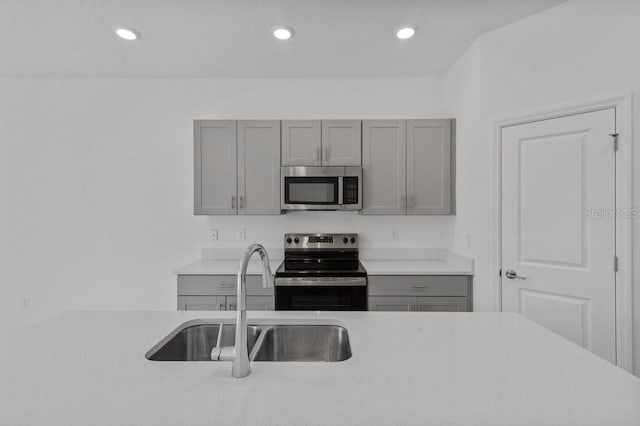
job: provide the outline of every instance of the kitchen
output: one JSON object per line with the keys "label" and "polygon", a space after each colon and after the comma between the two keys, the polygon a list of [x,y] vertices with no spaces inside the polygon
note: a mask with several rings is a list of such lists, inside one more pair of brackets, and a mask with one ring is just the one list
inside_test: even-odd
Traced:
{"label": "kitchen", "polygon": [[[218,417],[221,423],[258,424],[590,424],[638,424],[637,379],[640,351],[639,294],[630,266],[639,264],[639,250],[631,250],[640,236],[631,213],[640,187],[630,169],[639,162],[637,152],[631,153],[631,134],[638,134],[638,111],[630,108],[638,93],[640,64],[636,53],[638,5],[627,0],[604,4],[594,1],[490,2],[486,9],[472,2],[325,2],[213,2],[188,5],[117,2],[61,3],[2,1],[0,85],[0,205],[1,361],[0,424],[174,424],[179,417],[194,425]],[[609,308],[581,303],[592,295],[562,293],[549,305],[530,298],[525,315],[507,304],[515,287],[528,297],[541,290],[538,271],[501,256],[513,253],[499,231],[510,224],[497,215],[512,188],[497,184],[510,170],[495,138],[522,123],[573,113],[585,115],[609,109],[616,109],[616,128],[602,132],[608,144],[619,144],[616,182],[617,200],[630,212],[615,224],[603,220],[594,224],[615,226],[618,267]],[[280,311],[248,309],[248,325],[317,321],[347,329],[352,357],[329,363],[251,361],[251,375],[233,380],[231,362],[156,362],[145,359],[147,352],[185,322],[206,319],[235,324],[236,287],[189,295],[189,277],[222,275],[234,286],[240,258],[251,242],[266,247],[275,274],[286,254],[286,234],[318,234],[355,234],[359,260],[367,271],[368,309],[377,301],[394,312]],[[253,215],[233,214],[200,214],[196,211],[195,124],[203,120],[244,121],[278,122],[280,152],[261,164],[271,164],[279,175],[264,186],[278,189],[278,207],[282,207],[282,170],[283,164],[282,123],[308,121],[322,149],[324,121],[360,121],[363,209],[355,211],[290,211]],[[390,193],[386,177],[369,186],[367,147],[367,122],[404,122],[404,159],[409,164],[407,124],[430,120],[451,120],[449,175],[449,214],[367,214],[368,190],[380,189],[380,200]],[[569,320],[553,334],[541,326],[570,301],[580,315],[607,313],[617,329],[590,334]],[[262,288],[259,255],[249,265],[246,298],[260,297],[267,308],[275,288]],[[424,297],[465,298],[463,313],[423,313]],[[223,298],[224,311],[176,310],[184,296]],[[408,210],[408,170],[376,168],[387,176],[404,176],[404,189],[394,193],[397,208]],[[568,248],[558,243],[545,249],[562,257],[572,273],[584,272]],[[455,277],[453,285],[431,295],[425,281],[434,277]],[[560,214],[553,232],[572,237],[571,221]],[[137,30],[140,39],[129,42],[115,35],[118,25]],[[290,40],[275,39],[270,32],[281,24],[293,29]],[[294,391],[300,402],[287,413],[276,409]],[[224,182],[240,191],[238,160]],[[398,28],[414,25],[415,34],[405,41],[396,37]],[[527,165],[539,182],[554,168],[534,169],[538,161]],[[524,281],[498,275],[509,266]],[[607,348],[597,356],[578,347]],[[538,210],[528,210],[543,218],[556,209]],[[407,286],[387,278],[411,277]],[[73,339],[75,350],[63,347],[61,340]],[[336,404],[335,411],[322,410],[323,404]],[[610,276],[613,254],[605,259]]]}

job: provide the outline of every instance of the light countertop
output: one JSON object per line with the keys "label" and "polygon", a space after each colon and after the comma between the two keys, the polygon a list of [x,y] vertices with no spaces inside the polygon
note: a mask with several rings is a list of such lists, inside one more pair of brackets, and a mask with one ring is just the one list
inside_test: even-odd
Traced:
{"label": "light countertop", "polygon": [[[360,260],[369,275],[474,275],[474,260],[456,254],[444,249],[402,248],[394,249],[361,249],[360,254]],[[233,275],[237,273],[241,254],[241,249],[204,249],[202,258],[175,270],[176,275]],[[282,261],[283,255],[282,249],[268,249],[272,271],[276,270]],[[251,261],[247,270],[248,274],[262,274],[262,267],[259,259],[256,255]]]}
{"label": "light countertop", "polygon": [[232,379],[230,362],[151,362],[143,356],[155,344],[183,322],[197,318],[233,319],[235,312],[74,312],[63,314],[30,328],[7,343],[0,353],[0,424],[7,425],[250,425],[514,425],[640,425],[640,380],[517,314],[493,313],[291,312],[248,312],[249,322],[308,321],[342,324],[348,330],[353,356],[340,363],[287,363],[251,362],[252,374],[244,379]]}

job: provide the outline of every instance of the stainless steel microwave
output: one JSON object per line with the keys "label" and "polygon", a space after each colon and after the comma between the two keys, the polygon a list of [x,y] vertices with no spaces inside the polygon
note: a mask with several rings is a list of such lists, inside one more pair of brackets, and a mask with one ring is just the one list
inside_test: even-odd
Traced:
{"label": "stainless steel microwave", "polygon": [[362,210],[362,167],[334,167],[281,167],[281,209],[286,210]]}

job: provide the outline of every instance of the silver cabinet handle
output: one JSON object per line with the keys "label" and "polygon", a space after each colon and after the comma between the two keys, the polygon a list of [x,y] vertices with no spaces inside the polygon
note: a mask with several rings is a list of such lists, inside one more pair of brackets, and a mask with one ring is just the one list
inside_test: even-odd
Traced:
{"label": "silver cabinet handle", "polygon": [[231,200],[231,208],[234,209],[236,208],[236,196],[234,195],[232,195]]}
{"label": "silver cabinet handle", "polygon": [[325,149],[325,164],[328,164],[329,160],[329,147],[328,145]]}
{"label": "silver cabinet handle", "polygon": [[219,306],[219,310],[221,311],[225,311],[226,309],[224,304],[222,303],[220,303]]}
{"label": "silver cabinet handle", "polygon": [[236,304],[230,304],[229,306],[229,310],[236,310]]}
{"label": "silver cabinet handle", "polygon": [[423,289],[428,288],[431,286],[427,285],[413,285],[412,288],[415,289]]}
{"label": "silver cabinet handle", "polygon": [[510,279],[517,279],[526,280],[526,277],[520,276],[518,276],[516,272],[513,270],[508,270],[505,272],[505,276]]}
{"label": "silver cabinet handle", "polygon": [[413,201],[413,196],[409,196],[409,203],[408,208],[412,209],[414,204]]}
{"label": "silver cabinet handle", "polygon": [[242,209],[244,208],[244,196],[241,195],[239,198],[239,208]]}
{"label": "silver cabinet handle", "polygon": [[232,288],[236,286],[233,284],[219,284],[218,287],[221,288]]}
{"label": "silver cabinet handle", "polygon": [[321,161],[321,149],[319,146],[316,151],[316,159],[319,164]]}

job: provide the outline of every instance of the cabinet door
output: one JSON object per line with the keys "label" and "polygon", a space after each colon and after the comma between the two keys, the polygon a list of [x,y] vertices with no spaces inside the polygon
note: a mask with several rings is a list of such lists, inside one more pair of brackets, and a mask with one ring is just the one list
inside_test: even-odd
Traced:
{"label": "cabinet door", "polygon": [[[274,296],[246,296],[246,309],[254,311],[264,311],[275,310],[275,300]],[[237,309],[237,296],[226,296],[226,309],[233,311]]]}
{"label": "cabinet door", "polygon": [[280,121],[255,121],[238,121],[238,214],[280,214]]}
{"label": "cabinet door", "polygon": [[388,296],[382,297],[380,296],[368,297],[368,311],[416,311],[416,297]]}
{"label": "cabinet door", "polygon": [[323,158],[322,163],[326,166],[362,166],[362,122],[358,120],[322,120],[322,140]]}
{"label": "cabinet door", "polygon": [[466,312],[467,310],[468,299],[465,297],[417,297],[417,310],[425,312]]}
{"label": "cabinet door", "polygon": [[236,121],[200,120],[194,120],[194,213],[198,215],[235,214],[237,205],[236,194]]}
{"label": "cabinet door", "polygon": [[286,120],[282,122],[282,139],[281,143],[282,157],[282,166],[320,166],[322,153],[321,150],[321,121],[317,120]]}
{"label": "cabinet door", "polygon": [[225,310],[225,296],[178,296],[178,310],[186,311],[209,310],[218,311]]}
{"label": "cabinet door", "polygon": [[407,214],[451,214],[451,180],[451,120],[408,120],[407,125]]}
{"label": "cabinet door", "polygon": [[363,122],[363,207],[362,214],[406,214],[406,122],[402,120],[372,120]]}

